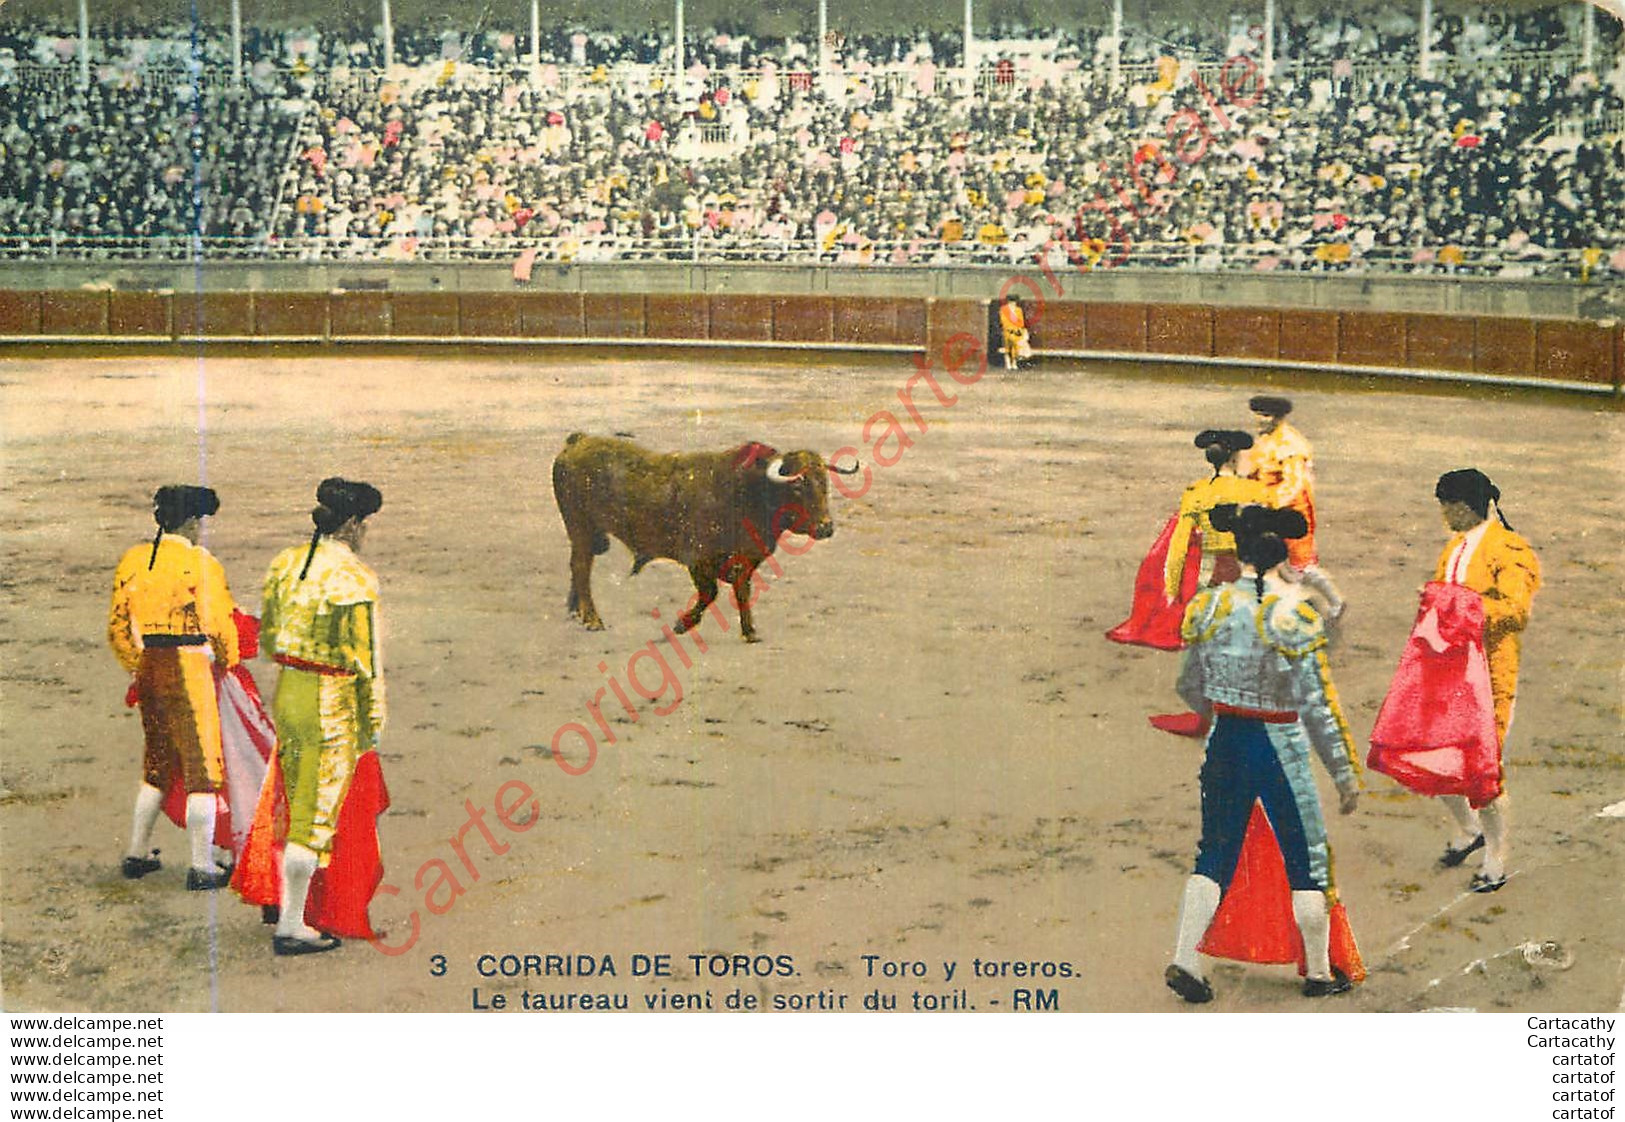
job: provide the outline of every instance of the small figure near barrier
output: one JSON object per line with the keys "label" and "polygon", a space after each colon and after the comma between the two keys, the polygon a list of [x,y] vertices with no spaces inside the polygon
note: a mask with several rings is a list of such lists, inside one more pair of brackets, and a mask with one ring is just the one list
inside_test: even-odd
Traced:
{"label": "small figure near barrier", "polygon": [[1020,298],[1011,292],[999,309],[999,319],[1002,336],[1001,352],[1004,357],[1005,370],[1020,370],[1022,361],[1031,359],[1033,353],[1030,343],[1030,336]]}

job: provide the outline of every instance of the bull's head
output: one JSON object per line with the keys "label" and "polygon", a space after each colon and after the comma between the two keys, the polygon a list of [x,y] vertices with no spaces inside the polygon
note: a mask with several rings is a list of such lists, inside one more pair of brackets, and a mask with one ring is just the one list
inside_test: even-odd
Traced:
{"label": "bull's head", "polygon": [[807,534],[816,539],[827,539],[834,534],[834,525],[828,509],[828,487],[827,470],[837,470],[826,463],[818,453],[810,451],[796,451],[772,458],[766,465],[765,474],[775,493],[778,513],[773,517],[773,530]]}

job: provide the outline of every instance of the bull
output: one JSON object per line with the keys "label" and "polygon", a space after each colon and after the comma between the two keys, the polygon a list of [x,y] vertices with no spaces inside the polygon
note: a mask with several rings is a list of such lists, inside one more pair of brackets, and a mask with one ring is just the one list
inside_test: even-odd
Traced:
{"label": "bull", "polygon": [[759,443],[720,453],[655,454],[628,440],[574,433],[553,463],[554,494],[571,544],[571,585],[567,608],[591,631],[605,627],[592,599],[590,580],[594,556],[607,552],[611,534],[632,550],[634,576],[654,558],[671,559],[688,568],[697,596],[675,625],[678,633],[692,629],[716,597],[719,578],[733,587],[744,641],[758,641],[751,616],[751,582],[758,566],[775,552],[780,535],[790,531],[824,541],[835,532],[828,508],[828,471],[852,475],[858,468],[837,469],[814,451],[777,452]]}

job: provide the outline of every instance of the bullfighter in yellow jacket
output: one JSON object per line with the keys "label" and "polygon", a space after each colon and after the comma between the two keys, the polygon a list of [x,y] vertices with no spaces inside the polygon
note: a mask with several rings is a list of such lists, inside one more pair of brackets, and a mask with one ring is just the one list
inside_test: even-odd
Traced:
{"label": "bullfighter in yellow jacket", "polygon": [[1293,509],[1305,517],[1309,531],[1303,538],[1289,542],[1288,568],[1283,574],[1304,584],[1323,602],[1327,621],[1335,623],[1342,616],[1344,601],[1328,575],[1320,568],[1316,539],[1313,448],[1300,432],[1284,419],[1292,412],[1292,403],[1288,398],[1257,394],[1248,402],[1255,419],[1256,437],[1249,459],[1251,477],[1268,487],[1268,504],[1277,509]]}
{"label": "bullfighter in yellow jacket", "polygon": [[[1522,634],[1528,622],[1534,596],[1540,585],[1540,564],[1528,541],[1512,530],[1499,506],[1500,492],[1487,476],[1473,468],[1447,472],[1437,482],[1435,494],[1451,536],[1436,565],[1435,580],[1465,586],[1481,595],[1485,621],[1484,649],[1488,664],[1497,736],[1503,754],[1515,704]],[[1459,866],[1474,850],[1484,849],[1482,870],[1471,881],[1473,892],[1494,892],[1504,884],[1508,851],[1508,828],[1503,759],[1502,785],[1496,797],[1485,806],[1473,807],[1465,796],[1443,796],[1458,832],[1439,862],[1446,867]],[[1496,520],[1489,519],[1490,505],[1495,504]]]}

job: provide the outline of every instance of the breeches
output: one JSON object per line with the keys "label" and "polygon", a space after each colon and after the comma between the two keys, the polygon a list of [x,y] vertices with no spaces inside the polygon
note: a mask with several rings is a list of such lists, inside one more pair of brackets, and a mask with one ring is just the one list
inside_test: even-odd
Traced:
{"label": "breeches", "polygon": [[206,647],[152,648],[143,651],[137,673],[138,700],[145,737],[143,765],[144,782],[160,790],[167,790],[177,772],[187,793],[214,792],[223,780],[222,745],[213,664]]}
{"label": "breeches", "polygon": [[1261,803],[1279,844],[1291,889],[1298,891],[1323,890],[1329,886],[1329,862],[1325,828],[1308,763],[1309,744],[1301,724],[1268,723],[1221,714],[1216,717],[1208,742],[1201,774],[1202,828],[1194,871],[1228,889],[1239,859],[1248,821],[1255,801]]}
{"label": "breeches", "polygon": [[287,841],[324,854],[331,849],[339,814],[362,749],[360,733],[363,721],[354,675],[324,675],[284,666],[279,677],[273,708],[289,814]]}

